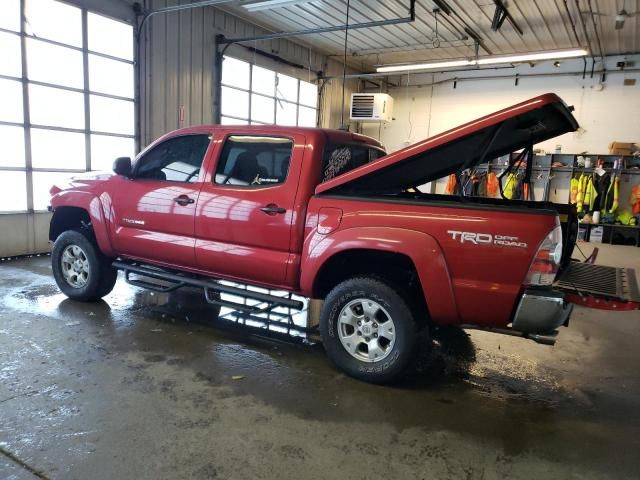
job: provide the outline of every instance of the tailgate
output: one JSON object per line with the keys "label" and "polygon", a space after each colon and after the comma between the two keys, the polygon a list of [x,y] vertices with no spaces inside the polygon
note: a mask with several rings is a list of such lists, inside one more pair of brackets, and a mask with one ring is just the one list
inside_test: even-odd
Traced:
{"label": "tailgate", "polygon": [[631,309],[640,308],[640,296],[634,269],[613,267],[572,261],[556,280],[555,287],[568,295],[568,300],[574,303],[597,308],[618,309]]}

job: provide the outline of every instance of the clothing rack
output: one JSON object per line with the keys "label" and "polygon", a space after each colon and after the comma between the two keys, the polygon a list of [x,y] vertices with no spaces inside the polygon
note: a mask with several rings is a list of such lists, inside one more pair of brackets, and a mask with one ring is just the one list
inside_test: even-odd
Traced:
{"label": "clothing rack", "polygon": [[[575,175],[581,173],[593,173],[594,167],[587,168],[578,165],[577,159],[581,154],[548,154],[544,155],[532,155],[528,157],[532,162],[531,171],[539,175],[531,177],[533,187],[533,179],[544,179],[544,191],[543,198],[534,198],[538,201],[550,201],[551,181],[556,178],[556,174],[563,173],[571,173],[567,176],[568,182]],[[608,166],[604,168],[606,172],[624,178],[633,178],[634,182],[640,183],[640,157],[605,154],[586,154],[582,156],[591,158],[594,164],[597,159],[603,159],[606,165],[611,165],[615,160],[619,160],[618,169]],[[507,170],[510,162],[522,154],[522,152],[517,152],[508,156],[504,156],[474,167],[476,171],[496,172],[499,177]],[[512,171],[524,172],[526,167],[513,167]],[[553,162],[560,162],[566,165],[561,167],[553,167]]]}

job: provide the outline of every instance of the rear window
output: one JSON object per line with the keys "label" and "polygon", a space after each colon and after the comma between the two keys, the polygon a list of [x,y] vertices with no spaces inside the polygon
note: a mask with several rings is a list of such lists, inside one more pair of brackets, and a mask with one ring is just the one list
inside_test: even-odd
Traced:
{"label": "rear window", "polygon": [[245,136],[235,135],[228,138],[223,148],[215,175],[215,184],[222,184],[250,186],[256,187],[277,185],[284,183],[288,174],[293,145],[293,141],[287,138],[266,136]]}
{"label": "rear window", "polygon": [[325,151],[321,176],[321,182],[324,182],[377,159],[385,155],[383,150],[364,144],[344,144],[340,145],[328,145]]}

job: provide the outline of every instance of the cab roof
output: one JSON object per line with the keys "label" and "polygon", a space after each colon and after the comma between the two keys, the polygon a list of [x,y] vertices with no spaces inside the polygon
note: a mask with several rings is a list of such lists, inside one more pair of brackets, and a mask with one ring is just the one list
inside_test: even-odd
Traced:
{"label": "cab roof", "polygon": [[162,139],[186,134],[216,131],[231,131],[231,133],[246,134],[246,133],[257,134],[257,133],[271,135],[289,135],[297,133],[312,138],[317,135],[324,135],[325,139],[332,143],[362,143],[379,148],[383,148],[382,144],[377,140],[368,136],[352,132],[341,130],[323,128],[301,127],[270,125],[222,125],[210,124],[183,128],[173,131],[162,137]]}

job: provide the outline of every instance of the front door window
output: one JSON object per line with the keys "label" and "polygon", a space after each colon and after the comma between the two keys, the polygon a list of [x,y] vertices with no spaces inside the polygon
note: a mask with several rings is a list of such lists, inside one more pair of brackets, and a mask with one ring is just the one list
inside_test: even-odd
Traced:
{"label": "front door window", "polygon": [[134,175],[135,179],[145,179],[161,181],[195,183],[198,179],[204,157],[210,142],[210,135],[204,134],[194,134],[172,138],[156,146],[139,160],[135,168]]}

